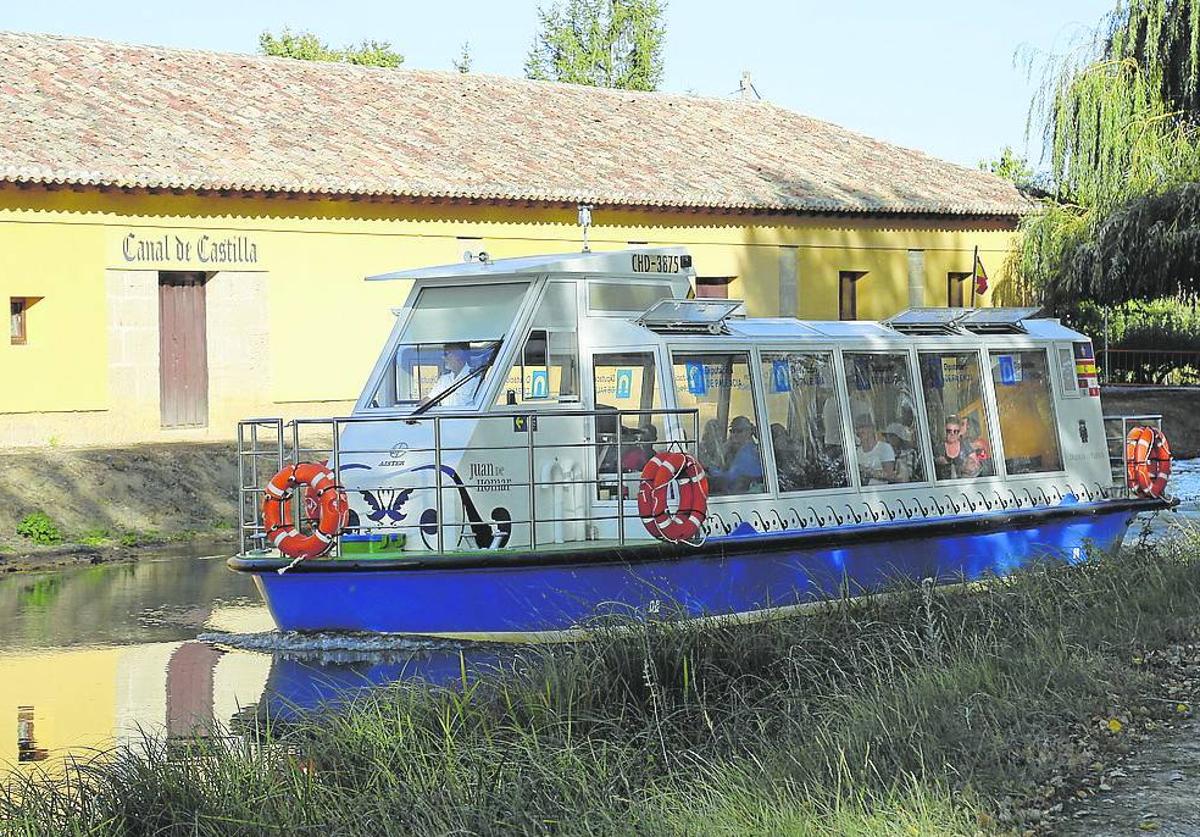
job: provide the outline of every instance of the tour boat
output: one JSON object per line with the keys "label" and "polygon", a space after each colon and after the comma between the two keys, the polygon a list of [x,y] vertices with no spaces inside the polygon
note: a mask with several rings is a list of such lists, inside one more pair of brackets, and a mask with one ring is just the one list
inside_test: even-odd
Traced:
{"label": "tour boat", "polygon": [[1170,459],[1158,416],[1103,417],[1091,340],[1030,308],[915,308],[881,322],[750,318],[737,300],[692,298],[693,260],[684,248],[643,248],[496,260],[482,254],[464,263],[368,278],[412,287],[351,415],[336,418],[252,419],[238,424],[242,548],[229,567],[252,575],[280,630],[365,631],[503,641],[562,640],[608,625],[648,619],[762,618],[793,611],[819,599],[879,590],[902,579],[950,582],[1002,575],[1037,560],[1077,561],[1119,545],[1137,513],[1167,508]]}

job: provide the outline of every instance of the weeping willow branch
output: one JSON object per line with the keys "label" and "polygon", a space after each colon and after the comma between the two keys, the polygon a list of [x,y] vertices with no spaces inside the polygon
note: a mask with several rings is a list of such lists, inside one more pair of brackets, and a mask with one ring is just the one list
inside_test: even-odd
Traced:
{"label": "weeping willow branch", "polygon": [[1056,308],[1088,297],[1112,301],[1168,295],[1192,288],[1200,263],[1194,243],[1197,223],[1195,183],[1200,180],[1200,0],[1123,0],[1095,31],[1064,55],[1046,60],[1041,87],[1031,106],[1030,124],[1041,124],[1053,195],[1042,211],[1023,222],[1020,245],[1011,265],[1012,293],[1035,293]]}

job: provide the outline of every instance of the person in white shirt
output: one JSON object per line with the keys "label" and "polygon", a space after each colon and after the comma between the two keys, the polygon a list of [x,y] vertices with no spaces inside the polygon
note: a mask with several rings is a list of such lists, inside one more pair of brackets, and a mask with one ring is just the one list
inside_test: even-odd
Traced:
{"label": "person in white shirt", "polygon": [[884,485],[896,481],[896,456],[893,447],[888,443],[880,439],[869,417],[858,417],[855,421],[855,432],[858,444],[857,459],[862,485]]}
{"label": "person in white shirt", "polygon": [[[445,346],[443,362],[446,371],[436,379],[430,397],[434,401],[444,392],[471,374],[472,370],[467,362],[469,357],[469,345],[465,343],[452,343]],[[460,407],[471,406],[474,401],[477,384],[466,383],[440,400],[439,405],[449,407]]]}

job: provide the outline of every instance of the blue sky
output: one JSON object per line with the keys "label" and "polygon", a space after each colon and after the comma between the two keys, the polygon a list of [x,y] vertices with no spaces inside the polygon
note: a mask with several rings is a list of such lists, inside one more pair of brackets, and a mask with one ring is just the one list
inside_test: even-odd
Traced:
{"label": "blue sky", "polygon": [[[722,96],[735,92],[742,70],[750,71],[759,94],[773,102],[885,140],[920,149],[943,158],[971,165],[1007,145],[1026,150],[1025,123],[1032,86],[1023,67],[1013,63],[1019,47],[1045,52],[1062,49],[1081,29],[1095,25],[1114,5],[1115,0],[1011,0],[1001,3],[942,0],[917,2],[784,0],[673,0],[668,5],[665,90]],[[42,0],[18,5],[8,2],[0,13],[0,29],[84,35],[112,40],[252,53],[262,29],[308,29],[336,45],[368,38],[390,41],[412,67],[449,70],[464,41],[469,41],[476,71],[519,76],[536,26],[537,0],[442,0],[438,2],[339,0],[156,2],[122,0]],[[1036,164],[1041,152],[1036,137],[1026,151]]]}

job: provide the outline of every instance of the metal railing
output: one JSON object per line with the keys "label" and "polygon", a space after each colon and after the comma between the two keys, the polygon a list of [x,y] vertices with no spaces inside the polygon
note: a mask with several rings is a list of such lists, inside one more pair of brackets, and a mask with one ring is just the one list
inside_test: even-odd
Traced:
{"label": "metal railing", "polygon": [[[380,518],[353,526],[345,534],[397,534],[423,541],[421,552],[443,553],[459,547],[468,531],[476,532],[477,544],[486,526],[494,543],[513,541],[532,549],[548,540],[557,543],[599,539],[607,524],[617,545],[624,545],[629,537],[627,517],[638,519],[636,497],[642,466],[632,451],[676,449],[698,454],[699,416],[697,409],[659,409],[651,410],[601,410],[509,411],[384,417],[362,416],[310,419],[256,418],[238,422],[240,541],[242,553],[271,548],[261,517],[265,483],[290,462],[325,461],[360,508],[371,499]],[[507,497],[522,490],[528,514],[513,517],[506,507],[495,507],[489,520],[469,513],[481,494],[497,493],[499,478]],[[377,464],[390,458],[405,464],[406,484],[360,482],[361,457]],[[514,444],[471,444],[490,422],[509,428]],[[366,445],[353,439],[371,435],[372,426],[394,430],[392,446]],[[481,456],[492,459],[477,474],[460,474],[454,466],[468,453],[476,465]],[[447,519],[447,494],[456,495],[467,519]],[[303,491],[292,494],[294,520],[304,519]],[[329,555],[343,555],[341,535]],[[432,484],[420,484],[417,474],[432,475]],[[655,439],[647,439],[646,427],[655,427]],[[522,470],[511,474],[508,469],[519,460]],[[565,494],[574,492],[568,515]],[[419,514],[398,511],[394,502]],[[527,530],[528,541],[513,537]],[[576,536],[564,539],[568,525]]]}
{"label": "metal railing", "polygon": [[1112,475],[1112,496],[1129,498],[1134,495],[1127,482],[1128,462],[1126,443],[1129,433],[1134,427],[1145,426],[1153,427],[1161,431],[1162,427],[1162,416],[1158,413],[1144,415],[1129,415],[1103,416],[1105,435]]}
{"label": "metal railing", "polygon": [[1200,386],[1200,351],[1190,350],[1152,349],[1125,349],[1107,348],[1101,351],[1100,364],[1101,381],[1106,384],[1154,386]]}

